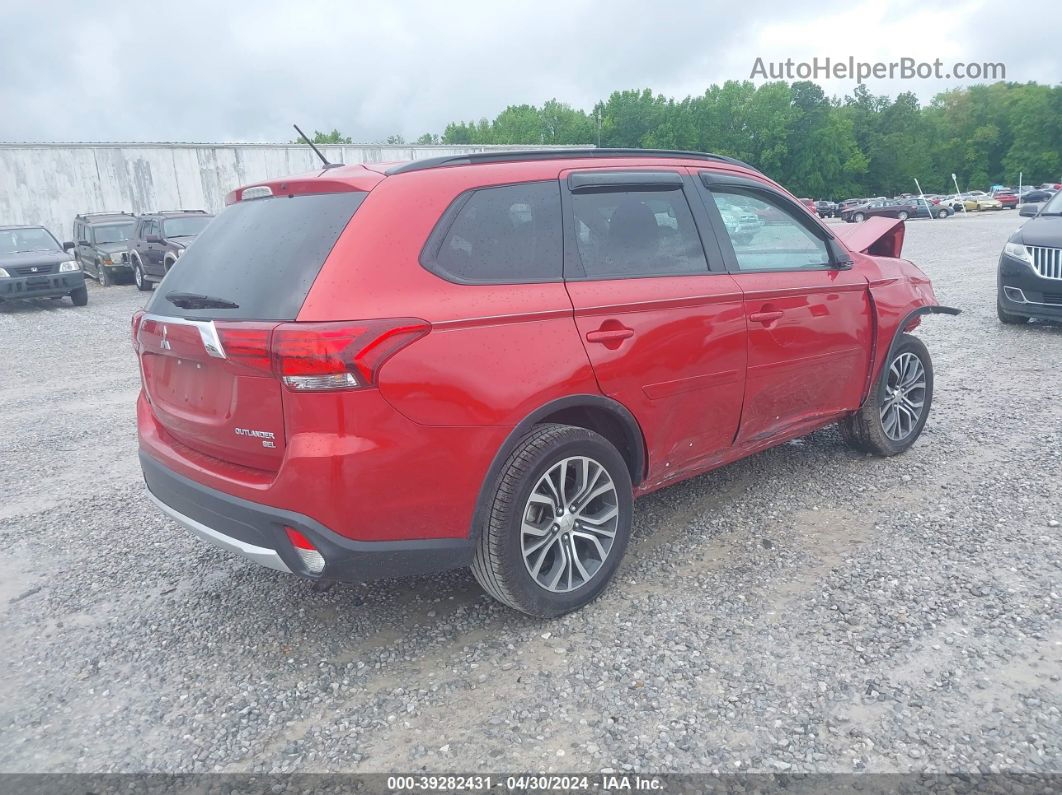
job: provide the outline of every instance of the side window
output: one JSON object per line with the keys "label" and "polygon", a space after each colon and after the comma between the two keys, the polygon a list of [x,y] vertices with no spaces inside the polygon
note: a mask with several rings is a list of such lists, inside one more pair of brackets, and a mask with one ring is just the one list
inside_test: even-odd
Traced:
{"label": "side window", "polygon": [[514,283],[560,281],[562,277],[562,240],[559,186],[556,180],[477,189],[459,199],[444,216],[437,231],[445,232],[440,241],[434,232],[427,245],[422,260],[425,267],[443,277],[458,282]]}
{"label": "side window", "polygon": [[795,218],[790,209],[774,202],[756,192],[746,192],[735,188],[713,189],[711,193],[733,246],[739,270],[790,270],[829,267],[830,257],[826,243]]}
{"label": "side window", "polygon": [[573,192],[572,203],[575,225],[574,229],[580,262],[586,277],[597,279],[708,273],[708,265],[689,205],[682,190],[639,190],[621,191]]}

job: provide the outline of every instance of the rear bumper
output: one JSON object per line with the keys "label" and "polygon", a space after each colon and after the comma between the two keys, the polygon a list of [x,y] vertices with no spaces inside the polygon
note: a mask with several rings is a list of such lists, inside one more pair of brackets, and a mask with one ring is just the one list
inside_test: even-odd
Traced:
{"label": "rear bumper", "polygon": [[67,295],[74,290],[84,286],[84,275],[82,271],[64,273],[27,276],[20,276],[0,279],[0,299],[13,300]]}
{"label": "rear bumper", "polygon": [[[469,539],[441,539],[398,541],[355,541],[339,535],[309,517],[235,497],[199,484],[170,470],[141,450],[140,460],[149,495],[164,513],[203,539],[269,568],[306,577],[358,582],[396,577],[428,574],[470,565],[474,546]],[[325,560],[324,569],[317,574],[308,570],[288,539],[285,528],[292,528],[310,540]]]}

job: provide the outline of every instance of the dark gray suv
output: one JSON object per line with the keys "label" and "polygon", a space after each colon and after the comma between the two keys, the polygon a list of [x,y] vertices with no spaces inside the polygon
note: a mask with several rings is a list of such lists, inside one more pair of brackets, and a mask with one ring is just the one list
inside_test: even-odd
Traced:
{"label": "dark gray suv", "polygon": [[139,290],[145,291],[152,289],[153,284],[161,280],[185,250],[214,217],[202,210],[181,210],[146,214],[139,216],[135,231],[129,240],[127,257],[132,269],[134,280]]}
{"label": "dark gray suv", "polygon": [[131,269],[126,255],[128,242],[136,226],[136,218],[133,214],[124,212],[79,213],[75,218],[73,225],[74,253],[84,272],[98,281],[102,287],[112,284],[117,277],[130,275]]}

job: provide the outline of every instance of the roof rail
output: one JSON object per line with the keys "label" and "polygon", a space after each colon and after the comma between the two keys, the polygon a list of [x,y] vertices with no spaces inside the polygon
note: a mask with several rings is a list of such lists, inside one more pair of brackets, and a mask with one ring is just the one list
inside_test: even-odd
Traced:
{"label": "roof rail", "polygon": [[123,216],[136,217],[135,213],[124,211],[100,211],[98,212],[78,213],[76,216],[77,219],[88,219],[96,217],[113,216]]}
{"label": "roof rail", "polygon": [[175,209],[171,210],[159,210],[149,213],[144,213],[147,215],[157,215],[180,214],[208,214],[206,210],[200,209]]}
{"label": "roof rail", "polygon": [[490,151],[421,159],[395,166],[386,171],[387,176],[443,167],[514,161],[585,158],[648,157],[694,159],[728,163],[757,171],[751,165],[727,156],[692,151],[625,148],[571,148],[565,149],[517,150]]}

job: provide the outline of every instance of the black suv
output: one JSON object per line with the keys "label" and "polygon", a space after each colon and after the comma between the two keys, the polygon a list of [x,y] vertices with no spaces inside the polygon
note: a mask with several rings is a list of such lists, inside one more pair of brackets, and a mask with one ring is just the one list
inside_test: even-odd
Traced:
{"label": "black suv", "polygon": [[133,272],[134,281],[140,291],[152,290],[153,283],[160,281],[184,251],[205,228],[214,216],[202,210],[182,210],[146,214],[139,216],[135,231],[128,243],[127,257]]}
{"label": "black suv", "polygon": [[56,238],[43,226],[0,226],[0,302],[13,299],[50,298],[59,299],[68,294],[76,306],[85,306],[89,300],[82,270],[69,252],[75,246],[70,241],[61,246]]}
{"label": "black suv", "polygon": [[128,243],[136,225],[136,215],[124,212],[79,213],[72,224],[76,258],[85,272],[96,279],[102,287],[111,284],[118,275],[128,275],[131,271],[126,255]]}
{"label": "black suv", "polygon": [[[1033,318],[1051,319],[1062,321],[1062,192],[1059,192],[1041,206],[1034,216],[1012,234],[1001,253],[998,268],[997,293],[997,313],[1001,322],[1008,324],[1022,324]],[[1026,215],[1035,211],[1035,206],[1024,205],[1020,213]]]}

